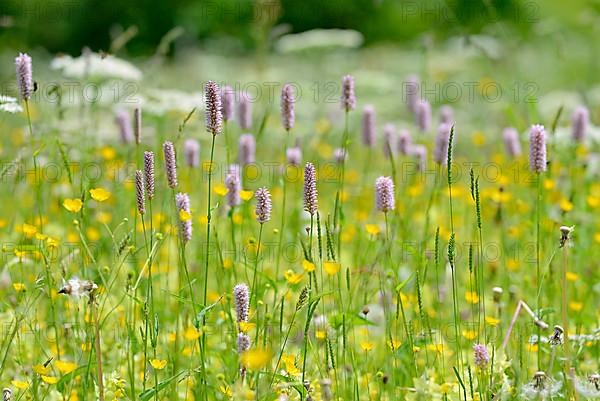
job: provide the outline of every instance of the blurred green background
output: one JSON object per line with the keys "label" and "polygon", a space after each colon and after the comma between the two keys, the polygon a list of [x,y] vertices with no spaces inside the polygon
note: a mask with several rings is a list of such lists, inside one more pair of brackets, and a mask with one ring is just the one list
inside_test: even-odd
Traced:
{"label": "blurred green background", "polygon": [[128,45],[118,49],[136,56],[152,54],[169,31],[176,27],[183,29],[168,49],[170,53],[192,46],[212,46],[240,52],[251,51],[269,45],[269,39],[278,32],[299,32],[316,28],[340,28],[357,30],[363,34],[366,46],[384,42],[403,43],[422,38],[424,33],[435,37],[476,34],[492,30],[499,34],[508,34],[525,39],[529,38],[537,22],[559,18],[563,27],[587,32],[594,27],[600,6],[598,1],[546,1],[539,3],[526,0],[290,0],[8,0],[0,0],[0,46],[14,49],[41,47],[53,53],[60,52],[78,55],[84,46],[109,51],[114,40],[124,34]]}

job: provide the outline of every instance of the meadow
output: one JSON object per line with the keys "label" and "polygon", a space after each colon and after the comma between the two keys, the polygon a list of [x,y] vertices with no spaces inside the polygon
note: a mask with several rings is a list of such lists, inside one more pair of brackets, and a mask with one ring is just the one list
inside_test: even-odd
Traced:
{"label": "meadow", "polygon": [[443,49],[424,53],[386,48],[314,52],[250,59],[211,54],[191,55],[169,65],[155,60],[127,60],[86,50],[80,57],[14,54],[17,75],[4,88],[0,104],[2,202],[7,202],[0,213],[3,265],[0,277],[0,378],[5,400],[455,400],[600,399],[600,284],[596,249],[600,241],[598,165],[598,89],[581,88],[570,79],[577,67],[565,62],[542,74],[530,65],[553,60],[551,55],[520,44],[519,58],[504,60],[490,53],[508,51],[489,39],[478,44],[450,43]]}

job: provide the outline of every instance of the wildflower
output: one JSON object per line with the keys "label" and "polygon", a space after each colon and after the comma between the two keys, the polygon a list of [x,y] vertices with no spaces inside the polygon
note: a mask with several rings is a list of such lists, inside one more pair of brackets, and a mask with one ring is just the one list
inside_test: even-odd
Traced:
{"label": "wildflower", "polygon": [[517,130],[511,127],[503,129],[503,138],[507,154],[513,158],[519,157],[522,153]]}
{"label": "wildflower", "polygon": [[240,204],[241,200],[240,199],[240,186],[239,177],[234,173],[227,173],[225,180],[225,185],[227,189],[226,201],[229,207],[232,208]]}
{"label": "wildflower", "polygon": [[11,381],[11,382],[17,389],[22,390],[26,389],[29,387],[29,383],[25,381],[15,380]]}
{"label": "wildflower", "polygon": [[75,213],[79,212],[82,208],[83,207],[83,203],[81,199],[77,198],[74,198],[70,199],[65,199],[63,202],[63,207],[70,212]]}
{"label": "wildflower", "polygon": [[475,366],[481,369],[485,369],[487,366],[489,362],[489,357],[487,349],[485,345],[483,344],[475,344],[473,347],[474,356],[474,360]]}
{"label": "wildflower", "polygon": [[302,264],[303,269],[307,272],[309,273],[315,271],[316,267],[314,263],[305,259],[303,259]]}
{"label": "wildflower", "polygon": [[596,373],[590,375],[585,379],[576,378],[574,381],[574,385],[577,392],[582,396],[589,399],[600,398],[600,374]]}
{"label": "wildflower", "polygon": [[465,299],[468,303],[473,304],[477,304],[479,301],[479,295],[475,292],[471,291],[467,291],[465,294]]}
{"label": "wildflower", "polygon": [[233,119],[235,94],[232,88],[228,86],[224,86],[221,91],[221,98],[222,114],[224,122]]}
{"label": "wildflower", "polygon": [[103,188],[94,188],[89,191],[92,198],[98,202],[102,202],[107,200],[111,195],[111,193],[105,189]]}
{"label": "wildflower", "polygon": [[236,312],[237,318],[237,322],[244,322],[248,320],[249,308],[249,290],[247,285],[243,283],[236,285],[233,290],[234,301]]}
{"label": "wildflower", "polygon": [[300,283],[302,280],[303,275],[299,273],[295,273],[293,270],[289,269],[284,273],[284,277],[288,283],[288,284],[293,285]]}
{"label": "wildflower", "polygon": [[301,163],[302,157],[302,151],[300,147],[296,146],[295,147],[291,147],[287,149],[286,150],[286,161],[289,165],[293,166],[297,166]]}
{"label": "wildflower", "polygon": [[574,111],[572,115],[572,135],[573,139],[577,142],[582,142],[585,138],[589,121],[589,113],[588,109],[584,106],[578,106]]}
{"label": "wildflower", "polygon": [[176,156],[174,148],[173,143],[167,140],[163,145],[163,151],[165,163],[165,167],[167,179],[168,184],[170,188],[175,188],[178,184],[177,175]]}
{"label": "wildflower", "polygon": [[249,336],[247,334],[243,333],[238,333],[237,342],[237,346],[238,352],[240,355],[249,350],[251,345],[251,341]]}
{"label": "wildflower", "polygon": [[205,85],[205,104],[206,126],[207,131],[214,136],[220,134],[222,130],[222,121],[221,98],[220,90],[217,84],[212,81],[208,81]]}
{"label": "wildflower", "polygon": [[26,101],[30,99],[31,95],[34,91],[34,84],[32,76],[32,62],[31,58],[28,54],[24,53],[19,53],[15,60],[16,72],[16,76],[17,82],[22,99]]}
{"label": "wildflower", "polygon": [[424,100],[420,100],[416,105],[415,112],[415,117],[417,125],[420,131],[424,132],[429,130],[431,126],[431,107],[428,101]]}
{"label": "wildflower", "polygon": [[546,146],[545,131],[544,126],[540,125],[533,125],[530,130],[530,153],[529,162],[531,171],[537,173],[545,172],[547,167],[546,166]]}
{"label": "wildflower", "polygon": [[333,261],[326,261],[323,263],[323,267],[326,273],[330,276],[332,276],[338,273],[341,268],[341,266],[339,262]]}
{"label": "wildflower", "polygon": [[386,158],[390,158],[390,154],[393,154],[396,148],[395,139],[396,130],[393,124],[388,123],[384,126],[383,131],[384,140],[383,143],[383,153]]}
{"label": "wildflower", "polygon": [[346,157],[346,150],[342,148],[336,148],[333,153],[333,156],[336,163],[341,164],[345,161]]}
{"label": "wildflower", "polygon": [[242,130],[248,130],[252,128],[252,104],[246,93],[241,93],[239,97],[238,112],[238,122]]}
{"label": "wildflower", "polygon": [[563,339],[564,329],[560,326],[555,324],[553,333],[550,337],[549,341],[551,345],[560,345],[563,343]]}
{"label": "wildflower", "polygon": [[0,96],[0,111],[7,112],[12,114],[19,113],[23,111],[23,108],[17,103],[17,99],[9,96],[1,95]]}
{"label": "wildflower", "polygon": [[560,228],[561,236],[560,240],[559,247],[562,248],[570,238],[570,236],[574,229],[574,226],[569,227],[567,226],[561,226]]}
{"label": "wildflower", "polygon": [[385,213],[391,210],[394,210],[395,205],[394,194],[394,183],[390,177],[380,176],[382,177],[377,178],[375,185],[376,200],[376,204],[377,210],[381,211]]}
{"label": "wildflower", "polygon": [[54,362],[54,366],[63,374],[67,374],[70,373],[76,369],[78,365],[76,363],[68,361],[57,360]]}
{"label": "wildflower", "polygon": [[440,112],[440,123],[443,124],[453,124],[454,120],[454,112],[452,107],[448,105],[445,105],[441,107]]}
{"label": "wildflower", "polygon": [[417,166],[420,171],[425,170],[426,166],[427,154],[427,148],[423,145],[414,145],[410,147],[410,149],[409,154],[416,158],[417,162]]}
{"label": "wildflower", "polygon": [[493,299],[494,303],[499,304],[503,293],[503,289],[500,287],[493,287],[492,289]]}
{"label": "wildflower", "polygon": [[151,151],[144,151],[144,172],[145,188],[148,199],[152,199],[154,195],[154,153]]}
{"label": "wildflower", "polygon": [[241,355],[241,362],[243,366],[248,368],[252,370],[259,370],[263,368],[270,362],[272,357],[272,353],[269,349],[261,348],[256,348],[245,351]]}
{"label": "wildflower", "polygon": [[355,84],[353,76],[349,75],[345,75],[342,79],[342,91],[341,100],[342,108],[347,112],[354,109],[356,104],[356,100],[354,88]]}
{"label": "wildflower", "polygon": [[272,207],[271,196],[268,189],[265,187],[261,187],[255,192],[256,202],[256,219],[261,225],[270,220]]}
{"label": "wildflower", "polygon": [[436,137],[435,143],[435,147],[433,153],[433,160],[438,164],[442,165],[446,165],[447,163],[449,143],[452,126],[445,124],[441,124],[438,129],[438,133]]}
{"label": "wildflower", "polygon": [[135,170],[135,180],[136,198],[137,208],[140,215],[145,215],[145,192],[143,174],[141,170]]}
{"label": "wildflower", "polygon": [[404,129],[400,131],[398,138],[397,145],[397,149],[400,154],[404,155],[408,155],[410,151],[410,149],[412,145],[412,139],[410,133],[407,129]]}
{"label": "wildflower", "polygon": [[134,139],[134,134],[132,129],[132,125],[129,114],[126,110],[121,110],[116,113],[115,121],[118,126],[122,144],[127,144],[131,143]]}
{"label": "wildflower", "polygon": [[361,349],[366,352],[367,352],[371,351],[374,347],[374,345],[372,342],[366,341],[362,341],[360,344]]}
{"label": "wildflower", "polygon": [[167,364],[167,361],[165,360],[153,359],[151,360],[150,361],[150,365],[156,370],[161,370],[165,368]]}
{"label": "wildflower", "polygon": [[[182,239],[185,244],[190,241],[192,237],[192,223],[191,218],[181,218],[184,216],[190,216],[190,202],[188,194],[184,193],[177,193],[175,197],[176,207],[180,214],[180,234]],[[182,211],[184,212],[182,217]]]}
{"label": "wildflower", "polygon": [[187,166],[191,168],[195,168],[199,166],[200,162],[200,145],[197,140],[193,139],[187,139],[184,143],[184,155],[186,162]]}
{"label": "wildflower", "polygon": [[405,88],[406,92],[407,106],[408,110],[416,114],[417,106],[419,102],[419,77],[415,75],[409,75],[404,83]]}
{"label": "wildflower", "polygon": [[317,212],[318,204],[317,191],[316,172],[315,168],[313,164],[308,161],[305,166],[304,187],[304,210],[308,212],[312,216]]}
{"label": "wildflower", "polygon": [[59,379],[59,378],[52,376],[50,376],[42,375],[41,378],[45,383],[52,385],[58,383]]}
{"label": "wildflower", "polygon": [[557,394],[562,386],[562,382],[554,380],[546,375],[546,373],[542,371],[535,372],[535,374],[531,382],[526,384],[522,388],[522,396],[527,399],[541,399],[550,398]]}
{"label": "wildflower", "polygon": [[63,294],[71,296],[75,298],[80,298],[85,295],[89,295],[93,293],[98,287],[95,283],[89,280],[82,280],[76,277],[72,277],[74,278],[69,279],[65,285],[58,291],[59,294]]}
{"label": "wildflower", "polygon": [[138,107],[134,109],[134,131],[135,143],[139,145],[141,141],[142,119],[141,108]]}
{"label": "wildflower", "polygon": [[256,144],[254,136],[251,134],[242,134],[239,139],[239,162],[242,167],[251,164],[255,162],[255,158]]}
{"label": "wildflower", "polygon": [[295,120],[295,114],[294,110],[295,104],[295,98],[293,92],[293,88],[291,84],[287,84],[282,88],[281,99],[281,114],[282,124],[285,130],[289,131],[293,128]]}
{"label": "wildflower", "polygon": [[366,105],[363,109],[362,120],[362,141],[364,145],[370,148],[373,148],[375,144],[376,130],[376,122],[375,111],[374,106],[370,105]]}

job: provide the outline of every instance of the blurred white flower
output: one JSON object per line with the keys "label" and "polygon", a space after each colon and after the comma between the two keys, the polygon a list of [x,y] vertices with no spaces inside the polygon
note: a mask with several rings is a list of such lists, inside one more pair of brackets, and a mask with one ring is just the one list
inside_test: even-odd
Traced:
{"label": "blurred white flower", "polygon": [[162,115],[169,112],[179,112],[188,113],[195,108],[199,111],[203,110],[204,106],[204,96],[202,92],[196,92],[188,93],[178,90],[152,89],[145,93],[144,104],[143,102],[144,112],[157,115]]}
{"label": "blurred white flower", "polygon": [[76,298],[80,298],[91,293],[99,287],[93,282],[89,280],[82,280],[76,277],[72,277],[74,278],[69,279],[65,285],[57,293],[68,295]]}
{"label": "blurred white flower", "polygon": [[66,55],[58,56],[52,60],[50,67],[55,70],[60,70],[65,77],[75,78],[106,79],[110,78],[132,81],[138,81],[142,79],[142,72],[132,64],[126,61],[111,55],[102,55],[97,53],[87,52],[76,58]]}
{"label": "blurred white flower", "polygon": [[577,392],[583,397],[587,399],[600,399],[600,375],[596,374],[593,374],[586,378],[575,377],[574,382],[574,386]]}
{"label": "blurred white flower", "polygon": [[0,111],[2,111],[10,113],[18,113],[23,111],[23,108],[17,103],[17,99],[9,96],[1,95],[0,96]]}

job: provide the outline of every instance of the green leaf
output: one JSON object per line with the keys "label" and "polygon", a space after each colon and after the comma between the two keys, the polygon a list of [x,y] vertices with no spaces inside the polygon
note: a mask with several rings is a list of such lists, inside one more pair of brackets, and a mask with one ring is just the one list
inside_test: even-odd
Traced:
{"label": "green leaf", "polygon": [[[82,365],[84,366],[80,366],[71,372],[62,376],[56,385],[59,392],[63,394],[66,389],[66,385],[75,377],[79,375],[81,375],[82,372],[88,368],[88,365]],[[93,366],[95,365],[91,365],[89,366]]]}
{"label": "green leaf", "polygon": [[156,394],[162,390],[167,386],[174,380],[186,372],[182,371],[177,374],[159,383],[157,387],[150,388],[142,392],[139,396],[139,401],[148,401],[153,398]]}
{"label": "green leaf", "polygon": [[197,315],[194,324],[197,329],[199,329],[200,322],[202,321],[205,315],[219,303],[222,298],[222,295],[219,299],[212,304],[203,308]]}
{"label": "green leaf", "polygon": [[414,273],[413,273],[402,282],[396,286],[395,290],[398,292],[402,290],[402,289],[412,278]]}

